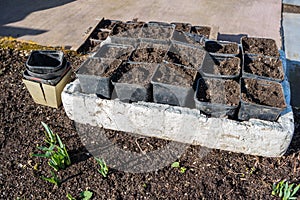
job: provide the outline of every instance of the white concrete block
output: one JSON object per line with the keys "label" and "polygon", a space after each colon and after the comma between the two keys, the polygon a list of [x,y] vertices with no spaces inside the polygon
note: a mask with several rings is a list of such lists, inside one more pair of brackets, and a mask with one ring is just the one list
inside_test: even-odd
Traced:
{"label": "white concrete block", "polygon": [[85,94],[81,93],[78,79],[74,82],[69,84],[62,93],[62,98],[64,107],[69,118],[79,123],[102,127],[108,129],[116,130],[134,133],[146,136],[161,138],[185,143],[230,151],[262,156],[273,157],[282,156],[286,151],[292,139],[294,131],[294,123],[293,114],[291,110],[279,118],[278,122],[271,122],[254,119],[244,122],[240,122],[223,118],[208,118],[200,113],[198,110],[173,106],[151,103],[142,102],[134,103],[125,103],[118,100],[107,100],[101,99],[94,95]]}

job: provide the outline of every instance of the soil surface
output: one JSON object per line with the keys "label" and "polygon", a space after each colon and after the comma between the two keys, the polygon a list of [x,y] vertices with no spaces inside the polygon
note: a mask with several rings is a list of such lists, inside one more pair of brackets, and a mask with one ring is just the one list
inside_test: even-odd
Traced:
{"label": "soil surface", "polygon": [[117,82],[121,83],[138,84],[145,86],[150,84],[150,81],[153,74],[157,66],[157,64],[149,64],[145,63],[139,64],[127,64],[129,63],[122,65],[119,69],[116,76],[117,80]]}
{"label": "soil surface", "polygon": [[271,39],[263,38],[259,38],[243,37],[242,40],[242,47],[245,54],[262,54],[268,56],[279,57],[279,54],[277,46],[275,40]]}
{"label": "soil surface", "polygon": [[107,45],[103,45],[96,54],[95,57],[98,57],[110,59],[118,59],[126,61],[129,57],[134,49],[132,46],[125,46],[119,45],[109,44]]}
{"label": "soil surface", "polygon": [[202,71],[205,73],[216,75],[225,75],[232,76],[239,75],[241,67],[240,66],[240,59],[237,57],[229,58],[213,57],[212,55],[213,65],[209,65],[209,63],[206,64],[205,62],[202,67]]}
{"label": "soil surface", "polygon": [[283,4],[283,12],[290,13],[300,13],[300,6],[285,4]]}
{"label": "soil surface", "polygon": [[184,45],[173,43],[165,58],[167,62],[178,64],[194,68],[194,69],[198,69],[202,63],[204,59],[204,57],[206,53],[203,49],[192,47],[185,45]]}
{"label": "soil surface", "polygon": [[188,87],[193,86],[197,73],[198,72],[192,69],[188,69],[183,66],[176,65],[172,64],[161,64],[155,73],[152,80],[155,82],[163,83],[173,85],[185,87]]}
{"label": "soil surface", "polygon": [[130,58],[131,61],[138,62],[157,63],[161,63],[166,54],[169,47],[168,46],[168,45],[159,44],[151,43],[140,43],[140,44],[137,49],[133,52],[131,57]]}
{"label": "soil surface", "polygon": [[235,54],[235,55],[239,54],[239,48],[237,43],[224,43],[213,41],[209,41],[205,43],[205,49],[209,52],[213,53],[228,54]]}
{"label": "soil surface", "polygon": [[282,86],[278,83],[270,81],[261,80],[255,79],[242,79],[241,83],[242,95],[242,100],[248,102],[263,105],[270,106],[278,108],[285,108],[286,106],[282,88]]}
{"label": "soil surface", "polygon": [[191,24],[187,23],[183,23],[182,23],[175,22],[170,24],[176,25],[175,26],[175,30],[177,31],[186,32],[190,32],[191,28]]}
{"label": "soil surface", "polygon": [[191,33],[199,35],[204,36],[207,38],[209,38],[211,29],[210,27],[200,26],[192,26],[191,31]]}
{"label": "soil surface", "polygon": [[240,98],[240,87],[238,82],[234,80],[225,80],[219,79],[203,78],[205,79],[200,79],[197,92],[197,97],[199,101],[214,103],[219,104],[225,104],[231,106],[235,106],[239,104]]}
{"label": "soil surface", "polygon": [[104,77],[111,77],[115,71],[122,63],[122,61],[121,60],[113,59],[107,59],[93,58],[89,58],[85,63],[85,65],[80,68],[78,72],[79,74],[83,74],[94,75]]}
{"label": "soil surface", "polygon": [[146,23],[142,29],[142,31],[141,38],[145,38],[160,39],[170,39],[174,30],[174,27],[170,25],[166,25],[150,24],[148,23],[147,25]]}
{"label": "soil surface", "polygon": [[282,63],[280,59],[274,58],[259,57],[255,58],[251,58],[246,55],[245,56],[244,67],[244,71],[248,73],[260,76],[268,77],[270,78],[282,80],[284,79],[284,75]]}
{"label": "soil surface", "polygon": [[111,33],[111,35],[113,35],[121,37],[138,38],[141,32],[141,30],[144,24],[144,22],[132,22],[128,23],[119,23],[115,25]]}
{"label": "soil surface", "polygon": [[[295,183],[300,183],[300,110],[294,109],[295,125],[295,134],[287,155],[280,158],[267,158],[209,149],[197,146],[189,146],[178,159],[181,165],[187,169],[185,173],[180,173],[179,169],[173,168],[169,165],[152,172],[144,173],[132,173],[120,171],[110,166],[107,178],[102,177],[97,171],[99,167],[93,158],[88,153],[71,120],[67,117],[63,107],[55,109],[35,104],[22,82],[22,72],[25,68],[24,64],[28,56],[28,52],[0,48],[0,130],[0,199],[47,199],[51,200],[66,199],[67,193],[79,199],[79,193],[88,188],[93,194],[93,199],[238,199],[277,199],[271,195],[273,183],[286,179]],[[59,134],[71,157],[72,165],[58,173],[59,178],[63,180],[61,187],[56,187],[40,178],[41,175],[50,176],[50,168],[45,159],[30,156],[31,153],[38,153],[36,145],[45,145],[43,129],[41,121],[47,123],[54,132]],[[147,138],[126,133],[108,130],[103,130],[108,140],[119,146],[122,150],[142,154],[163,147],[170,142],[153,138]],[[79,67],[84,58],[68,54],[67,57],[75,71]]]}

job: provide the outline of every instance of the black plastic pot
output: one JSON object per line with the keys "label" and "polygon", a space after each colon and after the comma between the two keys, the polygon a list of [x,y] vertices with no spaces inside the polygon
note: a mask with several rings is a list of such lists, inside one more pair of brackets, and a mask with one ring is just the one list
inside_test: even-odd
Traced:
{"label": "black plastic pot", "polygon": [[59,74],[61,75],[57,77],[52,79],[48,79],[38,78],[34,76],[29,75],[28,70],[25,70],[23,74],[23,77],[24,79],[36,82],[45,84],[55,86],[71,69],[71,67],[69,64],[68,66],[63,72],[63,73]]}
{"label": "black plastic pot", "polygon": [[26,63],[26,65],[27,69],[34,73],[44,74],[49,73],[53,73],[59,70],[64,67],[65,67],[64,62],[65,61],[63,52],[59,51],[45,51],[39,50],[41,51],[32,51]]}
{"label": "black plastic pot", "polygon": [[[284,71],[283,67],[282,62],[279,58],[268,57],[262,56],[256,56],[245,54],[244,56],[243,63],[244,61],[242,73],[243,77],[254,78],[266,79],[267,80],[280,82],[284,80]],[[274,73],[274,72],[278,74],[278,76],[276,77],[271,75],[270,73]],[[254,65],[253,63],[255,62],[259,62],[262,64],[258,65]],[[270,64],[274,64],[274,63],[279,66],[277,67],[275,66],[271,67]],[[255,73],[254,73],[253,70],[259,71]],[[251,63],[253,65],[250,67]]]}
{"label": "black plastic pot", "polygon": [[121,66],[118,70],[114,75],[112,79],[112,82],[114,86],[114,96],[122,101],[129,102],[148,101],[152,101],[152,87],[150,83],[151,78],[157,66],[156,64],[142,63],[128,63]]}
{"label": "black plastic pot", "polygon": [[203,61],[206,54],[206,52],[203,48],[177,42],[172,42],[172,44],[164,59],[166,62],[171,63],[182,65],[192,68],[196,70],[199,70],[200,66],[201,66]]}
{"label": "black plastic pot", "polygon": [[134,49],[134,47],[129,45],[110,44],[104,44],[96,53],[94,56],[95,57],[103,58],[108,59],[114,59],[127,60]]}
{"label": "black plastic pot", "polygon": [[147,38],[152,39],[163,40],[170,39],[172,36],[175,26],[170,24],[164,23],[154,22],[145,23],[142,29],[141,38]]}
{"label": "black plastic pot", "polygon": [[[237,113],[237,109],[239,105],[239,97],[240,87],[237,82],[233,80],[229,80],[213,78],[205,78],[203,77],[198,80],[197,84],[197,88],[194,97],[196,108],[204,113],[213,117],[224,117],[229,116],[233,117]],[[236,98],[238,98],[237,102],[232,102],[229,104],[226,99],[228,95],[228,90],[229,90],[226,86],[226,81],[232,81],[236,83],[234,87],[229,89],[236,91]]]}
{"label": "black plastic pot", "polygon": [[[33,72],[27,67],[26,67],[28,75],[33,76],[31,77],[39,78],[47,80],[54,79],[61,76],[64,72],[70,68],[70,63],[65,60],[67,59],[63,58],[63,62],[60,69],[56,71],[50,72],[45,73],[43,69],[39,71],[44,72],[44,73],[41,73]],[[37,71],[39,70],[34,70]]]}
{"label": "black plastic pot", "polygon": [[[218,41],[210,40],[206,40],[205,43],[205,50],[209,52],[211,54],[216,56],[220,56],[235,57],[239,55],[239,51],[240,49],[238,44],[234,42]],[[230,53],[226,53],[226,51],[233,51]]]}
{"label": "black plastic pot", "polygon": [[111,79],[112,74],[114,73],[121,64],[123,62],[120,60],[116,60],[96,58],[91,57],[83,63],[77,71],[76,74],[79,79],[82,92],[89,94],[95,94],[100,97],[110,99],[111,97],[112,88]]}
{"label": "black plastic pot", "polygon": [[[284,92],[281,84],[277,82],[264,80],[243,78],[241,80],[241,106],[238,115],[238,120],[248,120],[251,118],[255,118],[263,120],[272,121],[276,121],[281,113],[285,110],[287,106],[285,100]],[[277,106],[267,105],[263,102],[259,103],[253,102],[261,99],[265,97],[262,96],[266,96],[270,97],[272,89],[277,95],[282,95],[282,99],[278,100],[279,99],[274,99],[273,103],[281,103],[283,106]],[[264,95],[256,96],[250,92],[251,91],[245,82],[245,80],[251,80],[255,82],[255,91],[258,87],[262,86]],[[252,98],[251,102],[247,97],[248,98]],[[273,90],[276,86],[276,91]]]}
{"label": "black plastic pot", "polygon": [[197,71],[186,67],[181,65],[171,64],[160,64],[156,70],[152,78],[151,82],[153,86],[153,98],[154,102],[164,104],[194,108],[194,102],[193,98],[194,90],[193,88],[195,80],[197,76]]}
{"label": "black plastic pot", "polygon": [[[206,54],[201,69],[200,67],[200,72],[203,76],[207,77],[224,78],[237,78],[240,76],[241,68],[241,60],[237,57],[228,57],[214,56],[210,54]],[[232,65],[226,64],[226,62],[233,62]],[[233,70],[232,72],[228,71],[229,67]]]}

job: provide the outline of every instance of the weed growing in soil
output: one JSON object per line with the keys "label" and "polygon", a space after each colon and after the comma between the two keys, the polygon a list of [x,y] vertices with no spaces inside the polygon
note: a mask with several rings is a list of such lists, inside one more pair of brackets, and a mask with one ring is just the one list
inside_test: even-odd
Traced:
{"label": "weed growing in soil", "polygon": [[55,185],[59,187],[61,183],[60,179],[59,179],[55,173],[51,171],[51,175],[53,175],[51,177],[47,177],[41,176],[42,179],[49,182],[54,184]]}
{"label": "weed growing in soil", "polygon": [[[92,198],[93,192],[89,191],[90,190],[86,190],[80,193],[80,200],[90,200]],[[72,197],[72,195],[68,193],[66,196],[68,199],[69,200],[76,200],[76,198]]]}
{"label": "weed growing in soil", "polygon": [[95,159],[99,165],[100,166],[100,170],[99,168],[98,171],[103,177],[107,177],[108,172],[108,168],[104,160],[102,159],[100,159],[95,157]]}
{"label": "weed growing in soil", "polygon": [[298,199],[295,196],[297,192],[300,188],[300,184],[299,184],[295,187],[294,188],[295,184],[293,183],[294,184],[289,184],[289,182],[285,180],[283,180],[275,184],[274,182],[272,189],[272,195],[277,196],[281,198],[283,199],[281,200],[289,200]]}
{"label": "weed growing in soil", "polygon": [[173,168],[179,168],[180,173],[182,173],[182,174],[186,172],[187,169],[184,167],[180,166],[180,163],[178,162],[173,162],[171,166]]}
{"label": "weed growing in soil", "polygon": [[[62,142],[58,134],[54,134],[51,130],[46,124],[42,123],[46,130],[46,137],[45,141],[51,146],[49,147],[38,147],[38,149],[43,151],[46,153],[42,154],[32,154],[32,156],[48,158],[49,159],[48,164],[50,166],[56,171],[60,169],[64,169],[71,164],[71,161],[65,146]],[[57,144],[58,141],[58,146]]]}

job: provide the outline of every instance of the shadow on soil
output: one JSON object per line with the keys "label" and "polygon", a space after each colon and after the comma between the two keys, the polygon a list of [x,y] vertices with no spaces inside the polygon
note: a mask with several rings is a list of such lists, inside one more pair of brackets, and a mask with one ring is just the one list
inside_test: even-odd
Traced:
{"label": "shadow on soil", "polygon": [[22,28],[18,27],[8,26],[8,24],[22,20],[27,16],[32,13],[37,11],[44,10],[52,8],[59,6],[75,1],[76,0],[41,0],[43,1],[35,0],[30,1],[16,0],[6,1],[2,0],[4,1],[0,1],[0,13],[1,11],[0,20],[0,36],[5,36],[20,37],[26,35],[37,35],[48,31],[46,30],[42,30],[32,29],[24,27]]}
{"label": "shadow on soil", "polygon": [[290,154],[299,152],[300,150],[300,108],[293,108],[295,129],[293,138],[289,148],[286,154],[286,155],[290,155]]}

